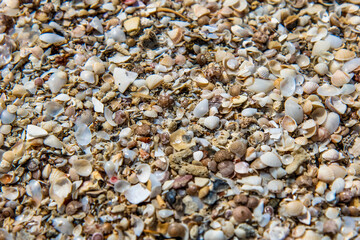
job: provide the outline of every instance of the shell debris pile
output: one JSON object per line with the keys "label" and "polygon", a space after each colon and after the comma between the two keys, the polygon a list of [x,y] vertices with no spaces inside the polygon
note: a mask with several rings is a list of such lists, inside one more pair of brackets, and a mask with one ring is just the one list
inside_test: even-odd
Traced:
{"label": "shell debris pile", "polygon": [[2,0],[0,4],[0,227],[0,239],[71,239],[80,240],[125,239],[202,239],[206,240],[249,239],[281,240],[286,239],[360,239],[360,123],[360,61],[359,50],[360,0],[327,1],[243,0],[162,0],[86,0],[70,1]]}

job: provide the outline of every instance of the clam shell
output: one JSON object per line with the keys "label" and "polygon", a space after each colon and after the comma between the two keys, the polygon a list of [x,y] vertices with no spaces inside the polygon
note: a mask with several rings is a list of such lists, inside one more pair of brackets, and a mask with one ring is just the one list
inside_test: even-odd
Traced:
{"label": "clam shell", "polygon": [[296,60],[297,65],[301,68],[303,68],[303,69],[308,67],[310,65],[310,61],[309,57],[308,57],[305,55],[299,55]]}
{"label": "clam shell", "polygon": [[92,170],[92,165],[89,161],[84,159],[79,159],[81,160],[75,160],[73,163],[73,167],[76,171],[79,176],[87,177],[91,175],[93,168]]}
{"label": "clam shell", "polygon": [[302,108],[298,103],[293,100],[289,98],[289,99],[286,100],[285,105],[285,115],[292,117],[297,123],[298,124],[300,124],[303,120],[303,110]]}
{"label": "clam shell", "polygon": [[264,80],[259,78],[255,78],[255,79],[252,85],[248,86],[247,89],[256,93],[264,92],[266,93],[270,91],[274,88],[274,82],[270,80]]}
{"label": "clam shell", "polygon": [[355,58],[347,62],[343,65],[341,69],[346,73],[349,73],[353,71],[360,66],[360,58]]}
{"label": "clam shell", "polygon": [[10,187],[2,186],[2,197],[3,197],[11,201],[12,201],[16,200],[19,196],[20,194],[18,188],[14,187]]}
{"label": "clam shell", "polygon": [[127,200],[132,204],[138,204],[145,201],[150,195],[150,191],[145,188],[139,183],[131,187],[124,192],[124,194]]}
{"label": "clam shell", "polygon": [[312,55],[315,56],[320,56],[322,55],[329,50],[331,45],[330,44],[329,42],[321,40],[321,41],[316,42],[313,47],[312,50]]}
{"label": "clam shell", "polygon": [[334,86],[339,87],[343,86],[343,85],[348,83],[351,79],[351,76],[350,76],[344,72],[340,70],[337,70],[331,77],[331,82]]}
{"label": "clam shell", "polygon": [[268,78],[270,73],[268,68],[267,68],[264,66],[260,66],[257,70],[256,72],[260,78],[265,79],[267,79]]}
{"label": "clam shell", "polygon": [[312,119],[305,121],[302,126],[302,129],[306,131],[303,133],[304,137],[309,138],[313,136],[314,136],[317,131],[317,127],[316,122]]}
{"label": "clam shell", "polygon": [[145,183],[149,180],[151,173],[151,167],[147,164],[141,164],[136,167],[137,177],[140,182]]}
{"label": "clam shell", "polygon": [[330,112],[328,115],[326,120],[324,124],[323,124],[325,128],[329,131],[330,134],[334,133],[339,126],[340,122],[340,118],[338,114],[333,112]]}
{"label": "clam shell", "polygon": [[333,169],[325,165],[320,165],[318,172],[317,178],[320,180],[324,182],[333,182],[331,181],[335,180],[335,175]]}
{"label": "clam shell", "polygon": [[60,177],[53,181],[50,188],[49,193],[51,199],[55,200],[59,207],[63,204],[65,200],[71,192],[72,188],[72,184],[70,180],[66,177]]}
{"label": "clam shell", "polygon": [[280,83],[280,90],[282,95],[286,97],[292,96],[295,92],[296,86],[296,82],[294,77],[292,76],[286,76]]}
{"label": "clam shell", "polygon": [[326,84],[325,84],[321,86],[317,89],[317,93],[321,96],[325,96],[323,97],[330,96],[335,96],[341,94],[341,90],[338,88],[332,85]]}
{"label": "clam shell", "polygon": [[328,73],[329,70],[327,64],[323,63],[319,63],[315,65],[314,68],[315,72],[322,76]]}
{"label": "clam shell", "polygon": [[302,202],[298,200],[294,201],[292,201],[286,204],[285,209],[287,215],[292,216],[297,216],[302,215],[303,212],[305,208]]}
{"label": "clam shell", "polygon": [[328,166],[332,171],[333,171],[335,179],[338,178],[344,178],[346,176],[347,172],[347,170],[342,166],[337,165],[339,164],[333,163]]}
{"label": "clam shell", "polygon": [[280,180],[271,180],[268,184],[267,186],[269,191],[272,192],[276,193],[280,193],[284,188],[284,183]]}
{"label": "clam shell", "polygon": [[340,154],[337,150],[333,149],[328,149],[330,150],[327,150],[321,154],[322,159],[326,161],[336,161],[340,159]]}
{"label": "clam shell", "polygon": [[337,51],[334,55],[335,60],[342,61],[348,61],[354,58],[355,58],[356,55],[355,52],[345,49],[341,49]]}
{"label": "clam shell", "polygon": [[305,82],[303,86],[301,87],[303,87],[303,91],[308,94],[310,94],[317,90],[317,89],[319,86],[317,83],[309,81],[310,82]]}
{"label": "clam shell", "polygon": [[282,127],[289,132],[293,132],[295,131],[297,127],[297,123],[296,122],[293,118],[289,116],[285,116],[282,121],[281,124]]}
{"label": "clam shell", "polygon": [[326,99],[325,103],[328,108],[332,111],[337,112],[339,114],[344,114],[346,112],[347,108],[346,104],[344,104],[340,98],[336,96],[334,98],[334,96]]}
{"label": "clam shell", "polygon": [[271,152],[268,152],[260,156],[260,158],[261,162],[267,166],[272,167],[281,167],[282,165],[282,164],[279,158],[275,153]]}
{"label": "clam shell", "polygon": [[132,185],[128,182],[124,180],[121,180],[117,181],[114,185],[114,190],[117,192],[122,193],[129,189],[131,186]]}
{"label": "clam shell", "polygon": [[317,108],[310,114],[312,115],[310,115],[313,120],[319,125],[323,124],[326,121],[327,117],[327,112],[325,108]]}

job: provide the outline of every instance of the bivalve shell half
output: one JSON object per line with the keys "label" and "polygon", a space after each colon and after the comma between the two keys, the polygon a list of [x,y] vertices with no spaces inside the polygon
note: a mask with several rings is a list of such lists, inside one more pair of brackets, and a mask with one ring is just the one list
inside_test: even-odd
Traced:
{"label": "bivalve shell half", "polygon": [[327,150],[321,154],[322,159],[326,161],[336,161],[340,159],[340,154],[337,150],[333,149],[328,149],[330,150]]}
{"label": "bivalve shell half", "polygon": [[312,115],[310,115],[313,120],[319,125],[323,124],[326,121],[327,117],[327,112],[325,108],[317,108],[310,114]]}
{"label": "bivalve shell half", "polygon": [[317,89],[317,93],[321,96],[325,97],[328,96],[335,96],[341,94],[341,90],[338,88],[332,85],[326,84],[324,84]]}
{"label": "bivalve shell half", "polygon": [[269,191],[272,192],[276,193],[280,193],[284,188],[284,183],[280,180],[271,180],[268,184],[267,186]]}
{"label": "bivalve shell half", "polygon": [[319,168],[317,178],[322,181],[327,183],[331,182],[335,180],[335,175],[333,169],[325,165],[321,165]]}
{"label": "bivalve shell half", "polygon": [[260,156],[260,158],[261,162],[267,166],[272,167],[281,167],[282,165],[282,164],[279,158],[275,153],[271,152],[268,152]]}
{"label": "bivalve shell half", "polygon": [[70,180],[66,177],[61,177],[57,179],[51,184],[51,186],[49,192],[50,198],[54,200],[55,200],[59,207],[63,204],[65,200],[71,192],[72,190],[72,184]]}
{"label": "bivalve shell half", "polygon": [[149,180],[151,173],[151,167],[147,164],[141,164],[136,167],[137,177],[140,182],[145,183]]}
{"label": "bivalve shell half", "polygon": [[335,132],[339,126],[340,122],[340,118],[338,114],[333,112],[330,112],[327,117],[326,122],[325,120],[324,126],[329,132],[331,134]]}
{"label": "bivalve shell half", "polygon": [[303,110],[301,106],[296,102],[290,98],[286,100],[285,105],[285,115],[292,117],[297,123],[298,124],[300,124],[303,120]]}
{"label": "bivalve shell half", "polygon": [[83,159],[79,159],[81,160],[75,160],[73,163],[73,167],[76,171],[79,176],[87,177],[91,175],[93,168],[92,170],[92,166],[90,162],[90,161]]}
{"label": "bivalve shell half", "polygon": [[308,57],[305,55],[299,55],[296,60],[297,65],[301,68],[303,69],[308,67],[310,65],[310,61],[309,57]]}
{"label": "bivalve shell half", "polygon": [[297,127],[297,123],[296,122],[293,118],[289,116],[285,116],[282,121],[281,124],[282,127],[289,132],[293,132],[295,131]]}
{"label": "bivalve shell half", "polygon": [[331,77],[331,82],[333,86],[339,87],[343,86],[343,85],[348,83],[351,79],[350,75],[340,70],[337,70]]}
{"label": "bivalve shell half", "polygon": [[317,89],[319,86],[317,83],[309,81],[310,82],[305,82],[303,86],[301,87],[303,87],[303,91],[308,94],[310,94],[317,90]]}
{"label": "bivalve shell half", "polygon": [[333,97],[328,97],[325,102],[326,106],[332,111],[337,112],[339,114],[343,114],[345,113],[347,109],[347,105],[343,103],[343,102],[340,98],[336,96],[331,96]]}
{"label": "bivalve shell half", "polygon": [[292,201],[286,204],[285,209],[287,215],[292,216],[298,216],[303,214],[305,209],[305,207],[301,201],[297,200],[296,201]]}
{"label": "bivalve shell half", "polygon": [[316,122],[312,119],[305,121],[302,126],[302,129],[305,130],[303,134],[305,136],[303,137],[309,138],[313,136],[314,136],[317,131],[317,127]]}
{"label": "bivalve shell half", "polygon": [[354,58],[355,58],[356,55],[355,52],[345,49],[341,49],[339,50],[334,54],[334,58],[339,61],[348,61]]}

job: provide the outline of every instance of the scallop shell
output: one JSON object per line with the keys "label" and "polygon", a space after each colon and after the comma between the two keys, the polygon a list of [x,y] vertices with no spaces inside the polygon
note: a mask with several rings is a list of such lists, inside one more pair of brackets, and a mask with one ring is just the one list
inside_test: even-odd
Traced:
{"label": "scallop shell", "polygon": [[303,121],[303,110],[299,104],[290,98],[286,100],[285,105],[285,115],[287,115],[291,117],[299,124]]}
{"label": "scallop shell", "polygon": [[354,58],[355,58],[356,55],[355,52],[345,49],[341,49],[337,51],[334,55],[335,60],[342,61],[348,61]]}
{"label": "scallop shell", "polygon": [[267,166],[272,167],[281,167],[282,165],[282,164],[279,158],[275,153],[271,152],[268,152],[260,156],[260,158],[261,162]]}
{"label": "scallop shell", "polygon": [[137,177],[140,182],[145,183],[150,179],[151,171],[151,167],[147,164],[141,164],[136,167],[136,169]]}
{"label": "scallop shell", "polygon": [[340,87],[347,83],[351,80],[351,76],[350,76],[342,71],[341,70],[337,70],[331,77],[331,82],[334,86],[339,87]]}
{"label": "scallop shell", "polygon": [[325,128],[329,131],[330,134],[334,133],[339,126],[340,122],[340,118],[338,114],[333,112],[330,112],[328,115],[326,120],[324,124],[323,124]]}
{"label": "scallop shell", "polygon": [[327,117],[327,112],[325,108],[317,108],[310,114],[312,115],[310,115],[313,120],[319,125],[323,124],[326,121]]}
{"label": "scallop shell", "polygon": [[79,176],[87,177],[91,175],[93,168],[92,170],[92,165],[89,161],[84,159],[79,159],[81,160],[74,160],[73,165],[73,167]]}
{"label": "scallop shell", "polygon": [[286,204],[285,207],[286,214],[290,216],[297,216],[302,215],[305,209],[305,207],[301,201],[297,200],[296,201],[292,201]]}
{"label": "scallop shell", "polygon": [[65,176],[67,175],[63,172],[55,168],[53,168],[49,177],[49,182],[52,183],[58,179]]}
{"label": "scallop shell", "polygon": [[70,180],[66,177],[61,177],[59,178],[58,178],[52,182],[50,187],[49,194],[51,199],[55,200],[59,207],[63,204],[66,198],[68,197],[72,190],[72,184]]}
{"label": "scallop shell", "polygon": [[343,102],[339,97],[335,96],[331,97],[328,97],[325,102],[326,106],[332,111],[337,112],[339,114],[343,114],[345,113],[347,109],[347,105],[343,103]]}
{"label": "scallop shell", "polygon": [[282,127],[289,132],[293,132],[295,131],[297,127],[297,123],[296,122],[293,118],[289,116],[285,116],[282,121],[281,124]]}
{"label": "scallop shell", "polygon": [[268,78],[270,73],[268,68],[264,66],[260,66],[257,70],[256,72],[260,78],[265,79],[267,79]]}

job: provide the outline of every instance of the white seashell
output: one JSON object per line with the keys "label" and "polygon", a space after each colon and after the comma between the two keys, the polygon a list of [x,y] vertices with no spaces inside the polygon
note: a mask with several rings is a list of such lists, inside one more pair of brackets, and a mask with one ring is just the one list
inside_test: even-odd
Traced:
{"label": "white seashell", "polygon": [[353,71],[360,66],[360,58],[355,58],[351,60],[346,62],[342,67],[342,71],[346,73],[349,73]]}
{"label": "white seashell", "polygon": [[227,238],[223,232],[219,230],[209,230],[205,232],[204,236],[204,240],[226,240]]}
{"label": "white seashell", "polygon": [[67,80],[67,73],[62,71],[57,71],[51,75],[49,79],[46,83],[47,83],[52,93],[56,93],[60,91],[62,87],[66,84]]}
{"label": "white seashell", "polygon": [[259,176],[247,176],[249,177],[244,177],[236,181],[243,184],[252,185],[259,185],[260,187],[262,180],[263,179]]}
{"label": "white seashell", "polygon": [[296,62],[300,68],[306,68],[310,65],[310,61],[309,57],[308,57],[305,55],[299,55],[296,60]]}
{"label": "white seashell", "polygon": [[80,73],[80,77],[83,81],[93,84],[91,83],[95,83],[95,76],[93,72],[91,71],[85,70]]}
{"label": "white seashell", "polygon": [[125,42],[126,40],[126,36],[124,32],[121,28],[120,26],[116,26],[106,33],[106,34],[109,38],[113,38],[116,42]]}
{"label": "white seashell", "polygon": [[52,224],[55,229],[61,233],[67,235],[72,235],[72,234],[74,227],[72,223],[71,224],[67,218],[59,217],[58,217],[53,219],[52,220]]}
{"label": "white seashell", "polygon": [[205,116],[208,112],[209,110],[209,106],[208,101],[209,100],[205,99],[203,100],[197,104],[198,105],[194,108],[193,113],[196,118],[199,118]]}
{"label": "white seashell", "polygon": [[345,180],[342,178],[336,178],[333,182],[330,187],[330,189],[336,193],[339,193],[343,191],[345,187]]}
{"label": "white seashell", "polygon": [[197,151],[193,153],[193,157],[195,161],[199,161],[203,158],[204,154],[202,151]]}
{"label": "white seashell", "polygon": [[102,22],[98,17],[94,17],[90,23],[91,28],[92,27],[100,33],[103,34],[103,29]]}
{"label": "white seashell", "polygon": [[333,112],[330,112],[328,115],[326,120],[324,124],[323,124],[324,126],[329,132],[331,134],[335,132],[339,126],[340,122],[340,118],[338,114]]}
{"label": "white seashell", "polygon": [[255,108],[245,108],[247,109],[243,109],[241,112],[241,115],[245,117],[250,117],[256,114],[257,113],[257,109]]}
{"label": "white seashell", "polygon": [[291,117],[299,124],[303,121],[303,110],[301,106],[293,100],[289,98],[285,102],[285,115],[287,115]]}
{"label": "white seashell", "polygon": [[259,79],[261,78],[255,78],[255,79],[252,85],[248,86],[247,89],[256,93],[264,92],[266,93],[270,91],[274,88],[274,84],[273,81],[269,80]]}
{"label": "white seashell", "polygon": [[286,97],[292,96],[295,92],[296,86],[295,77],[289,76],[287,77],[286,77],[280,82],[280,86],[281,94]]}
{"label": "white seashell", "polygon": [[71,97],[67,94],[60,94],[58,95],[52,100],[57,101],[67,102],[71,100]]}
{"label": "white seashell", "polygon": [[113,113],[109,108],[105,107],[104,112],[104,116],[107,122],[112,126],[117,126],[117,125],[114,121],[112,115],[113,117]]}
{"label": "white seashell", "polygon": [[304,137],[309,138],[313,136],[314,136],[317,131],[317,127],[316,122],[312,119],[310,119],[306,121],[302,124],[302,129],[304,130],[304,134],[303,132]]}
{"label": "white seashell", "polygon": [[19,192],[18,188],[14,187],[10,187],[2,186],[2,197],[3,197],[11,201],[16,200],[19,196],[20,195]]}
{"label": "white seashell", "polygon": [[131,187],[124,192],[124,194],[127,200],[132,204],[138,204],[145,201],[150,195],[150,191],[145,188],[139,183]]}
{"label": "white seashell", "polygon": [[327,150],[321,154],[322,159],[323,159],[327,161],[336,161],[340,159],[340,154],[337,150],[333,149],[328,149],[330,150]]}
{"label": "white seashell", "polygon": [[58,149],[62,149],[63,146],[61,141],[56,137],[53,135],[51,135],[44,139],[44,145],[52,147]]}
{"label": "white seashell", "polygon": [[60,43],[65,41],[65,38],[56,34],[52,33],[44,33],[40,35],[40,40],[46,43],[51,44]]}
{"label": "white seashell", "polygon": [[317,93],[321,96],[335,96],[340,94],[341,92],[342,91],[338,88],[334,86],[328,84],[324,84],[317,89]]}
{"label": "white seashell", "polygon": [[143,212],[143,216],[148,217],[154,216],[153,215],[155,212],[155,208],[153,204],[148,204]]}
{"label": "white seashell", "polygon": [[72,188],[72,184],[70,180],[67,177],[63,176],[65,177],[60,177],[55,180],[52,182],[50,187],[49,194],[51,199],[55,200],[59,207],[63,204],[65,200],[71,192]]}
{"label": "white seashell", "polygon": [[145,183],[149,180],[151,172],[151,167],[147,164],[141,164],[136,167],[136,169],[137,177],[140,182]]}
{"label": "white seashell", "polygon": [[291,164],[293,162],[294,158],[292,155],[288,154],[281,156],[281,160],[282,164],[287,165]]}
{"label": "white seashell", "polygon": [[246,162],[242,162],[244,161],[236,163],[234,167],[235,167],[234,169],[236,173],[243,174],[247,174],[249,171],[249,164]]}
{"label": "white seashell", "polygon": [[119,137],[123,139],[130,138],[132,133],[132,132],[131,128],[125,128],[121,130],[119,136]]}
{"label": "white seashell", "polygon": [[92,97],[92,102],[94,106],[94,111],[97,112],[103,113],[104,109],[104,104],[96,98],[94,97]]}
{"label": "white seashell", "polygon": [[332,35],[329,35],[324,39],[325,41],[330,43],[330,47],[333,49],[336,49],[341,47],[343,43],[343,40],[340,38],[336,36]]}
{"label": "white seashell", "polygon": [[319,63],[315,65],[314,68],[315,72],[322,76],[328,73],[329,70],[327,64],[323,63]]}
{"label": "white seashell", "polygon": [[30,180],[29,184],[26,187],[26,191],[28,195],[32,197],[32,198],[35,202],[37,206],[40,206],[41,201],[43,196],[42,197],[41,186],[39,182],[40,181],[34,180]]}
{"label": "white seashell", "polygon": [[135,234],[135,235],[139,237],[142,233],[144,229],[145,224],[144,224],[143,220],[139,217],[133,215],[132,218],[134,219],[133,230]]}
{"label": "white seashell", "polygon": [[219,117],[215,116],[210,116],[206,118],[205,118],[204,122],[204,126],[211,130],[213,130],[217,128],[218,128],[220,121]]}
{"label": "white seashell", "polygon": [[79,159],[81,160],[74,160],[72,166],[73,164],[73,167],[76,171],[79,176],[88,177],[92,172],[92,163],[91,165],[90,161],[83,159]]}
{"label": "white seashell", "polygon": [[129,189],[131,186],[132,185],[128,182],[124,180],[120,180],[116,182],[115,182],[114,186],[114,190],[117,192],[122,193]]}
{"label": "white seashell", "polygon": [[343,85],[348,83],[351,79],[351,76],[350,76],[342,71],[341,70],[337,70],[331,77],[331,82],[334,86],[339,87],[343,86]]}
{"label": "white seashell", "polygon": [[115,68],[114,71],[113,75],[115,80],[115,85],[117,85],[120,92],[123,93],[125,92],[130,85],[130,84],[134,82],[138,75],[136,72],[131,72],[121,68]]}
{"label": "white seashell", "polygon": [[91,141],[92,136],[91,132],[89,128],[86,124],[82,123],[80,123],[76,125],[75,137],[79,145],[84,146],[88,145]]}
{"label": "white seashell", "polygon": [[338,208],[332,207],[328,207],[325,212],[325,216],[330,219],[336,219],[338,216],[340,212]]}
{"label": "white seashell", "polygon": [[312,56],[321,56],[330,49],[330,42],[321,40],[321,41],[316,42],[313,47],[312,50]]}
{"label": "white seashell", "polygon": [[327,116],[327,112],[325,108],[321,107],[320,108],[316,108],[311,114],[311,118],[319,125],[323,124],[326,120]]}
{"label": "white seashell", "polygon": [[5,110],[1,112],[1,121],[3,125],[11,124],[16,118],[16,114],[10,113],[6,110]]}
{"label": "white seashell", "polygon": [[149,76],[146,79],[146,83],[147,87],[151,90],[157,87],[162,83],[164,79],[161,75],[154,74]]}
{"label": "white seashell", "polygon": [[335,180],[335,178],[334,171],[329,167],[325,165],[320,165],[318,172],[317,178],[320,180],[324,182],[331,182]]}
{"label": "white seashell", "polygon": [[265,79],[267,79],[268,78],[270,73],[267,67],[263,66],[260,66],[257,70],[256,72],[260,78]]}
{"label": "white seashell", "polygon": [[317,90],[317,88],[320,86],[316,83],[311,81],[307,81],[309,82],[305,82],[303,86],[303,90],[305,93],[310,94]]}
{"label": "white seashell", "polygon": [[160,209],[158,213],[161,218],[164,219],[170,217],[170,216],[174,215],[174,214],[173,210],[165,209]]}
{"label": "white seashell", "polygon": [[269,191],[272,192],[276,193],[280,193],[283,189],[284,187],[284,183],[280,180],[271,180],[268,184],[267,186]]}
{"label": "white seashell", "polygon": [[328,97],[325,102],[326,106],[332,111],[336,112],[340,114],[344,114],[345,113],[347,109],[347,105],[343,103],[341,99],[339,97],[335,96],[336,97],[332,96],[334,97]]}
{"label": "white seashell", "polygon": [[28,125],[26,131],[27,132],[26,137],[27,140],[30,140],[35,138],[44,137],[48,135],[48,132],[44,129],[40,127],[33,125]]}
{"label": "white seashell", "polygon": [[291,117],[286,115],[283,119],[281,123],[281,126],[285,129],[283,130],[287,130],[289,132],[294,132],[297,128],[297,124],[295,120]]}
{"label": "white seashell", "polygon": [[278,156],[272,152],[268,152],[260,156],[260,158],[261,162],[270,167],[281,167],[282,165],[282,164]]}
{"label": "white seashell", "polygon": [[354,84],[344,84],[341,89],[340,91],[342,92],[339,94],[346,95],[351,94],[356,91],[356,88]]}

